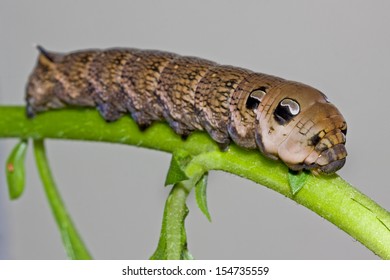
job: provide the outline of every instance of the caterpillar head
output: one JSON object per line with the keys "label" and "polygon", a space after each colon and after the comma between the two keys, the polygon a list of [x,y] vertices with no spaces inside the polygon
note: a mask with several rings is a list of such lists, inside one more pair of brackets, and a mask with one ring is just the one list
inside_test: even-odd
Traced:
{"label": "caterpillar head", "polygon": [[[315,174],[321,173],[331,174],[343,167],[347,154],[345,147],[347,127],[345,120],[336,107],[330,103],[324,94],[313,88],[303,84],[287,81],[278,86],[265,90],[260,103],[256,111],[255,132],[256,144],[263,153],[269,157],[282,160],[290,169],[295,170],[309,169]],[[259,92],[251,92],[260,96]]]}

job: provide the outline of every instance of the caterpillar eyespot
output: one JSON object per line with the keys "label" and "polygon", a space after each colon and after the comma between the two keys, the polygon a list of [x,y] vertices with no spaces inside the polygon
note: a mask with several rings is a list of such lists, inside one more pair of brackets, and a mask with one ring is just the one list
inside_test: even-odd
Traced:
{"label": "caterpillar eyespot", "polygon": [[309,169],[315,174],[323,173],[328,174],[334,173],[344,165],[347,154],[345,147],[347,125],[339,110],[331,103],[323,93],[307,85],[237,67],[220,65],[208,60],[159,51],[131,49],[85,50],[65,54],[55,53],[38,47],[40,53],[37,64],[29,78],[26,90],[27,112],[29,118],[40,112],[69,105],[78,106],[96,107],[106,121],[114,121],[129,112],[140,127],[146,127],[154,121],[165,120],[176,132],[184,137],[196,130],[204,130],[221,146],[227,146],[232,140],[239,146],[250,149],[258,149],[269,158],[282,160],[291,170]]}
{"label": "caterpillar eyespot", "polygon": [[297,115],[298,115],[300,111],[300,107],[298,103],[294,100],[289,98],[285,98],[279,103],[274,112],[274,115],[276,120],[279,124],[284,125],[287,123],[291,120]]}
{"label": "caterpillar eyespot", "polygon": [[259,88],[261,89],[257,89],[251,92],[247,100],[246,107],[248,109],[257,109],[258,106],[262,100],[266,93],[265,90],[265,88]]}

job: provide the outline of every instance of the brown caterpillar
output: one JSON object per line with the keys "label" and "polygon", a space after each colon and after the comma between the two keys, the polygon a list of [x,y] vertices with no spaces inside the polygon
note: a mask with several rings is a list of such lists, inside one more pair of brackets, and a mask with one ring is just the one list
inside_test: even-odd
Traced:
{"label": "brown caterpillar", "polygon": [[132,49],[87,50],[64,54],[49,52],[38,46],[40,53],[38,62],[29,79],[26,90],[27,114],[32,117],[39,112],[68,105],[96,107],[106,121],[113,121],[129,112],[134,120],[143,128],[158,120],[166,120],[177,133],[185,136],[196,130],[206,130],[215,141],[226,148],[232,139],[239,146],[251,149],[259,148],[262,153],[271,159],[280,159],[292,170],[310,169],[313,173],[334,173],[344,165],[347,154],[345,146],[347,127],[345,120],[336,107],[330,103],[323,93],[307,85],[236,67],[220,65],[208,60],[159,51]]}

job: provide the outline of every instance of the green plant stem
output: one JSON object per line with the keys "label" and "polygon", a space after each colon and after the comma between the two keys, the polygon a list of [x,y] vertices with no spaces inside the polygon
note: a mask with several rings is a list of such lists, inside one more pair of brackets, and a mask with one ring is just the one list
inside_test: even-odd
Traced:
{"label": "green plant stem", "polygon": [[313,211],[331,222],[346,232],[382,258],[390,260],[390,213],[336,175],[324,178],[310,175],[304,188],[299,191],[295,196],[292,195],[288,182],[286,166],[282,163],[265,158],[257,151],[246,151],[232,144],[228,152],[220,152],[217,146],[205,133],[194,133],[185,142],[170,129],[168,125],[161,123],[156,123],[145,131],[141,132],[133,120],[127,117],[122,118],[116,122],[109,124],[105,123],[96,111],[92,109],[69,109],[44,113],[31,120],[26,119],[23,107],[8,107],[2,106],[0,110],[0,137],[73,139],[112,142],[139,146],[173,153],[179,149],[186,151],[194,157],[194,161],[206,171],[211,170],[223,170],[254,181],[278,192]]}
{"label": "green plant stem", "polygon": [[[187,248],[187,240],[185,226],[185,219],[189,211],[186,204],[187,197],[200,179],[203,178],[204,170],[200,165],[191,161],[188,162],[187,154],[181,151],[180,155],[177,154],[175,159],[171,163],[170,169],[171,177],[173,180],[172,184],[174,184],[165,204],[162,226],[159,242],[156,250],[150,259],[159,260],[178,260],[193,259]],[[186,176],[182,177],[182,171]]]}
{"label": "green plant stem", "polygon": [[150,259],[159,260],[175,260],[186,259],[188,255],[186,234],[184,226],[184,221],[189,212],[186,204],[186,200],[191,189],[191,185],[181,182],[174,185],[169,195],[165,205],[162,226],[159,243],[155,252]]}
{"label": "green plant stem", "polygon": [[34,152],[39,173],[52,211],[60,231],[62,238],[62,240],[69,258],[72,259],[92,259],[84,244],[67,212],[64,204],[58,191],[51,173],[44,146],[43,140],[34,140]]}

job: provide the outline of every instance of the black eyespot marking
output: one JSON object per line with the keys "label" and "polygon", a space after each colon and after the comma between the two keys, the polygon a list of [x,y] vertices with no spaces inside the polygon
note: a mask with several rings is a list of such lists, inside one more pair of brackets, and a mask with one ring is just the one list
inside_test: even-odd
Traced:
{"label": "black eyespot marking", "polygon": [[249,109],[257,109],[258,105],[262,102],[261,101],[266,94],[266,88],[264,87],[260,87],[260,88],[253,90],[248,97],[246,104],[246,108]]}
{"label": "black eyespot marking", "polygon": [[297,101],[293,100],[294,99],[285,98],[279,103],[274,112],[274,117],[277,122],[281,125],[284,125],[288,123],[294,116],[298,115],[300,111],[300,107]]}
{"label": "black eyespot marking", "polygon": [[345,137],[347,134],[347,128],[343,129],[341,131],[344,135]]}
{"label": "black eyespot marking", "polygon": [[311,137],[310,141],[313,146],[316,146],[319,142],[321,140],[321,136],[320,138],[319,134],[315,134],[315,135]]}

